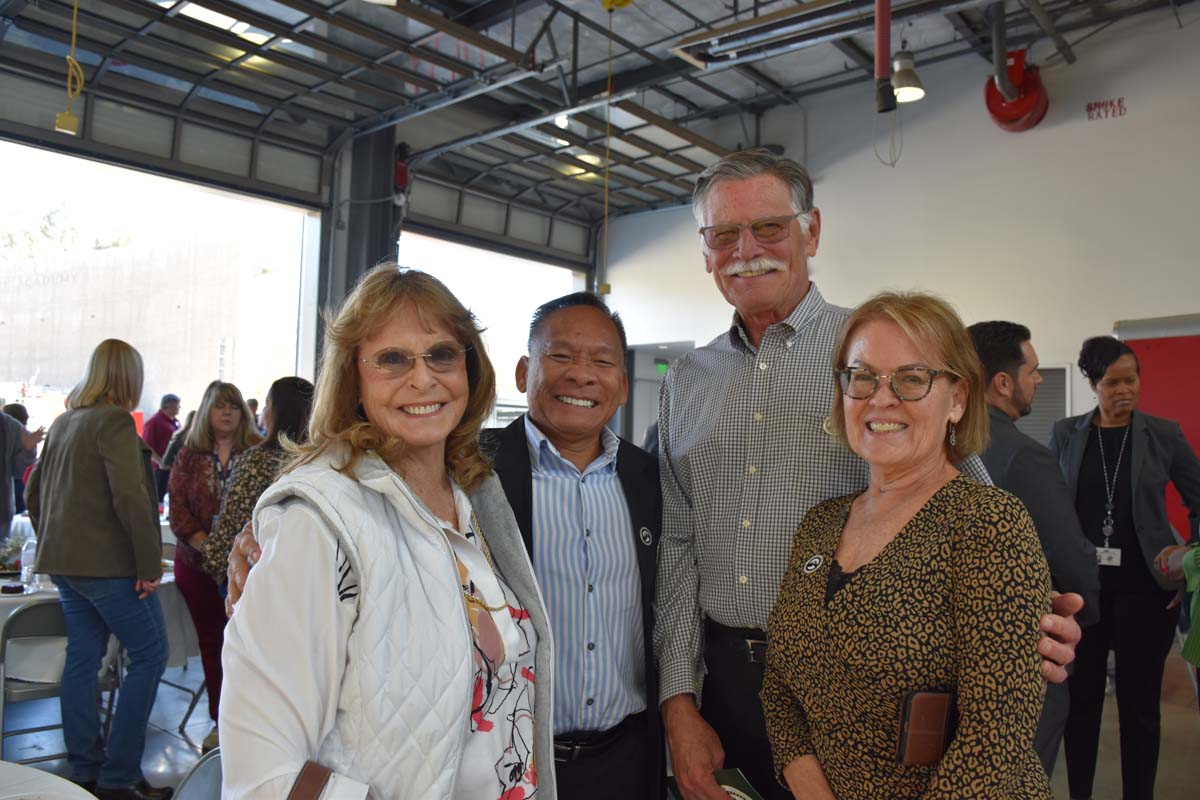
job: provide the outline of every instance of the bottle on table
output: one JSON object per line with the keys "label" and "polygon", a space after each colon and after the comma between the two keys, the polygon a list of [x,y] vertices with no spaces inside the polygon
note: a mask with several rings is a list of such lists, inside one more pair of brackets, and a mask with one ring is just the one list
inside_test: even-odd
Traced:
{"label": "bottle on table", "polygon": [[35,573],[35,565],[37,546],[36,538],[31,534],[22,546],[20,559],[21,565],[21,582],[24,586],[27,593],[39,591],[41,587],[40,575]]}

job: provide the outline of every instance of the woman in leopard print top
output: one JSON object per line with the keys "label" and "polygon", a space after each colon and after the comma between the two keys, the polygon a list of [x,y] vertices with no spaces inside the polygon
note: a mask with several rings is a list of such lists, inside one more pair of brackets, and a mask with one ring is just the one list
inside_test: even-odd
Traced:
{"label": "woman in leopard print top", "polygon": [[[1049,575],[1036,533],[1024,506],[1009,494],[961,475],[954,465],[987,443],[987,419],[981,369],[963,325],[948,304],[927,295],[882,294],[866,302],[849,317],[834,356],[838,380],[831,428],[871,466],[870,484],[862,493],[826,501],[809,511],[795,535],[791,560],[769,623],[769,643],[762,699],[778,775],[798,798],[1051,798],[1047,777],[1032,747],[1043,694],[1038,655],[1039,617],[1048,607]],[[929,766],[900,764],[897,755],[902,701],[911,690],[948,689],[955,693],[959,723],[939,763]]]}

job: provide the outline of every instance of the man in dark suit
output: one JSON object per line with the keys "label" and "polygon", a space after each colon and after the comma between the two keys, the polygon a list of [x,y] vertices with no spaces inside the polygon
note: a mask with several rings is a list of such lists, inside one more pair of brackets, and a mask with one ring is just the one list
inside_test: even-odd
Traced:
{"label": "man in dark suit", "polygon": [[[1025,504],[1035,524],[1050,570],[1055,590],[1079,593],[1086,603],[1076,618],[1081,628],[1097,621],[1099,611],[1099,579],[1095,548],[1084,536],[1075,512],[1074,503],[1052,453],[1016,428],[1015,420],[1030,413],[1036,388],[1042,381],[1028,327],[1007,321],[980,322],[969,328],[984,369],[990,420],[990,442],[981,457],[995,485],[1017,496]],[[1035,737],[1035,748],[1049,776],[1053,769],[1069,711],[1069,690],[1066,683],[1048,685],[1041,718]]]}
{"label": "man in dark suit", "polygon": [[536,310],[530,327],[529,352],[516,367],[517,387],[528,395],[529,411],[505,428],[485,431],[481,439],[495,466],[533,562],[555,635],[555,747],[558,796],[575,800],[594,798],[657,798],[663,796],[664,748],[656,705],[657,681],[652,644],[656,555],[662,518],[656,460],[605,427],[627,399],[626,340],[622,322],[596,295],[580,292],[550,301]]}

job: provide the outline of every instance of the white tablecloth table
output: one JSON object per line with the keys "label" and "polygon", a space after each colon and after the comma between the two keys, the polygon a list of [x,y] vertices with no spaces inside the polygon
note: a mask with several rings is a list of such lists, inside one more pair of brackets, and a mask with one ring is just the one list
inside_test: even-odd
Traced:
{"label": "white tablecloth table", "polygon": [[[56,682],[60,678],[65,661],[66,639],[61,637],[51,637],[43,639],[10,641],[6,662],[7,674],[12,678],[43,682]],[[168,646],[168,666],[177,667],[185,665],[190,656],[199,654],[197,634],[183,598],[174,582],[174,574],[168,571],[164,573],[162,584],[156,593],[162,606],[166,627]],[[42,598],[59,598],[58,590],[51,585],[46,589],[33,593],[0,595],[0,625],[17,608],[29,601]]]}
{"label": "white tablecloth table", "polygon": [[50,773],[24,765],[0,761],[0,800],[95,800],[94,796],[74,783]]}

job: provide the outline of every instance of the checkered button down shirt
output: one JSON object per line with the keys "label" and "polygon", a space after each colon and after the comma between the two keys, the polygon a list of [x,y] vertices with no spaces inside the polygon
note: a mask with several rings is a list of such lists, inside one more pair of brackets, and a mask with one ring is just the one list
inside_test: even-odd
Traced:
{"label": "checkered button down shirt", "polygon": [[[657,586],[655,648],[661,671],[660,701],[684,692],[700,695],[702,683],[703,622],[706,617],[724,626],[765,629],[790,557],[794,531],[810,507],[823,500],[862,490],[868,479],[868,466],[825,430],[833,401],[832,350],[849,310],[828,304],[813,283],[802,301],[787,319],[768,328],[756,349],[737,322],[710,343],[681,358],[669,371],[660,395],[660,459],[664,514]],[[961,467],[970,476],[987,482],[986,472],[976,456]]]}

